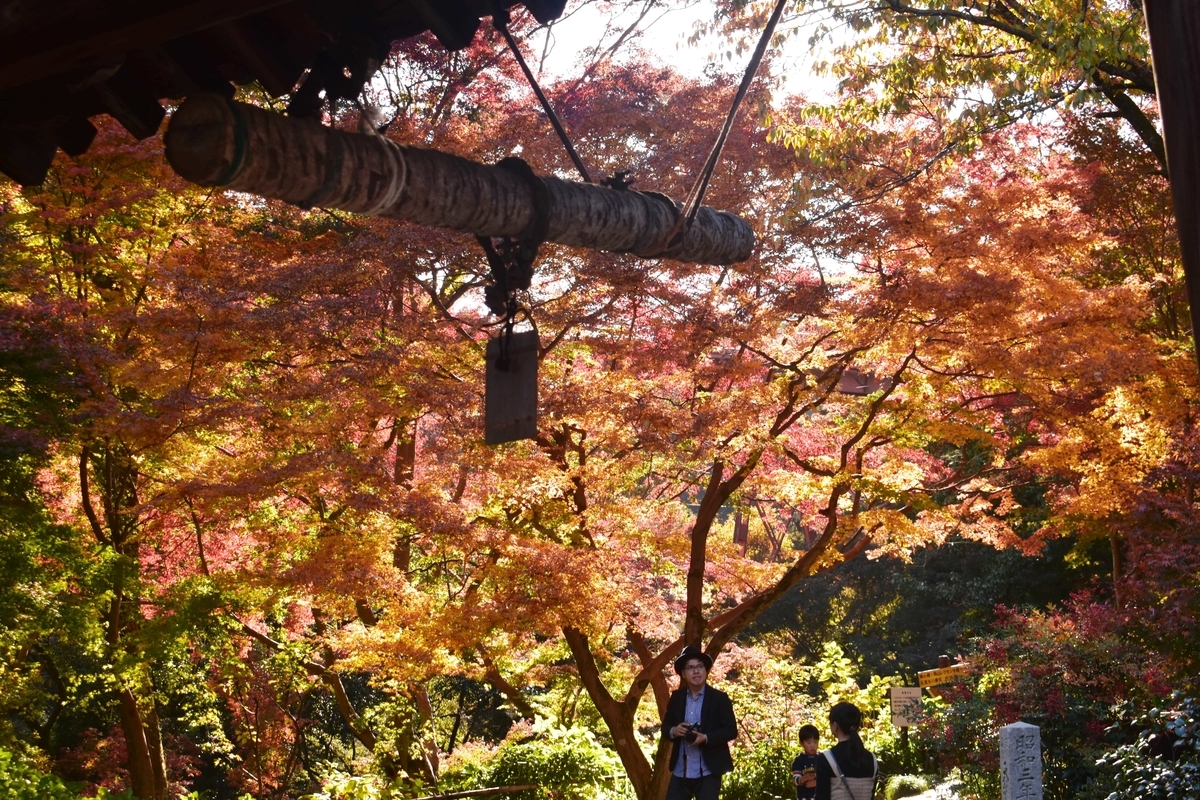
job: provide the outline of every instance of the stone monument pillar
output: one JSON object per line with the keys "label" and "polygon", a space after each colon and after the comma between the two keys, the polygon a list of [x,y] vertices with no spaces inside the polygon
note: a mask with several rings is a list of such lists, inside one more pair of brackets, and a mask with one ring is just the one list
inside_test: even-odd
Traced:
{"label": "stone monument pillar", "polygon": [[1000,751],[1002,800],[1043,800],[1042,773],[1040,742],[1040,728],[1020,721],[1000,728]]}

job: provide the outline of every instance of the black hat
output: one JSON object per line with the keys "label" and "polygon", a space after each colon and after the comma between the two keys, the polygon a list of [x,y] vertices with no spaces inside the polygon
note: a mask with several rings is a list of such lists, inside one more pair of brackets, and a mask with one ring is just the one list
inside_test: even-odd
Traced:
{"label": "black hat", "polygon": [[692,659],[698,659],[703,662],[706,671],[710,671],[713,665],[713,661],[712,657],[702,651],[697,646],[691,645],[687,645],[680,655],[674,662],[674,669],[677,674],[682,674],[682,669],[686,662]]}

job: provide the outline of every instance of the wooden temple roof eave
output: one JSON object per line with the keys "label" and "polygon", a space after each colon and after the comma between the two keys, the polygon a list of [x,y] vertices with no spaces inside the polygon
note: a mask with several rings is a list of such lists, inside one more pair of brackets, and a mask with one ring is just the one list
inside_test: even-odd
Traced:
{"label": "wooden temple roof eave", "polygon": [[172,7],[159,7],[158,12],[145,17],[132,19],[108,29],[83,31],[80,38],[68,38],[52,47],[36,49],[30,44],[7,43],[6,54],[0,61],[0,91],[79,68],[100,63],[131,51],[139,50],[150,44],[158,44],[287,4],[293,0],[200,0]]}
{"label": "wooden temple roof eave", "polygon": [[[327,99],[354,98],[397,41],[430,30],[448,50],[467,46],[495,7],[492,0],[135,0],[62,0],[48,3],[10,3],[0,20],[0,172],[24,185],[41,183],[58,149],[76,156],[88,150],[97,130],[88,118],[108,113],[139,140],[157,132],[165,114],[160,101],[208,91],[232,96],[235,86],[257,82],[273,96],[290,96],[289,114],[317,117]],[[499,7],[523,5],[543,24],[560,16],[566,0],[500,0]]]}

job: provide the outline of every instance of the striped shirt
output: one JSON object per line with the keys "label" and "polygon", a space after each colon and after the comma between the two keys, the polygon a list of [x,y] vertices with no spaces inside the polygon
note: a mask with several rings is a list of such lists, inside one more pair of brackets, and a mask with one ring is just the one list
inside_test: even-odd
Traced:
{"label": "striped shirt", "polygon": [[[673,773],[676,777],[685,778],[696,778],[712,775],[711,771],[704,762],[702,751],[700,747],[688,742],[686,738],[681,741],[682,752],[677,762]],[[691,691],[687,691],[685,706],[684,721],[695,728],[700,726],[706,684],[697,694],[693,695]]]}

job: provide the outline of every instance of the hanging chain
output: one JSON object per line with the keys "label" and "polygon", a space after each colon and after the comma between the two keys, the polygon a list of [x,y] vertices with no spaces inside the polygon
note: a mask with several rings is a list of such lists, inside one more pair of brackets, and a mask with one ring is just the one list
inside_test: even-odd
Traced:
{"label": "hanging chain", "polygon": [[[507,371],[510,365],[509,348],[517,315],[521,309],[515,293],[520,283],[523,261],[516,256],[510,239],[503,240],[498,251],[489,238],[477,237],[487,256],[492,274],[492,283],[485,288],[485,304],[492,313],[503,318],[503,325],[499,339],[499,354],[496,367],[501,371]],[[514,279],[513,286],[508,285],[510,277]]]}

